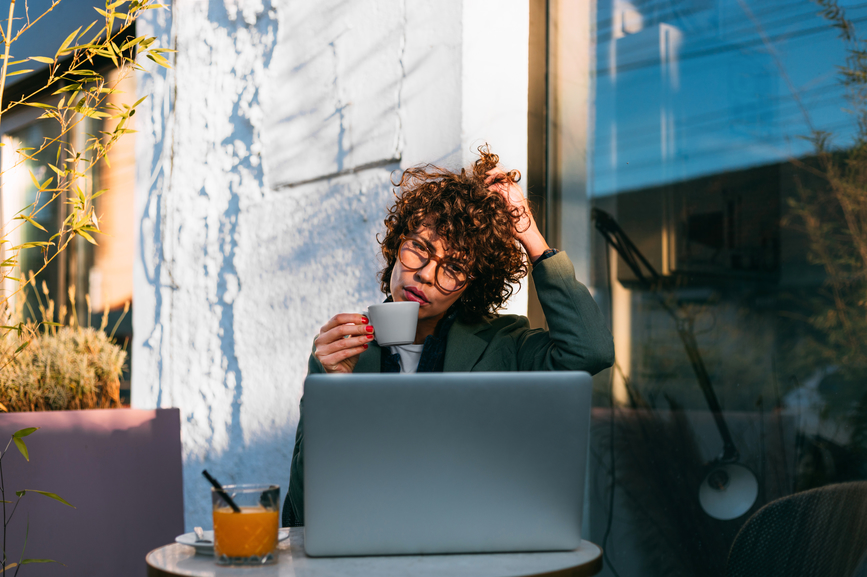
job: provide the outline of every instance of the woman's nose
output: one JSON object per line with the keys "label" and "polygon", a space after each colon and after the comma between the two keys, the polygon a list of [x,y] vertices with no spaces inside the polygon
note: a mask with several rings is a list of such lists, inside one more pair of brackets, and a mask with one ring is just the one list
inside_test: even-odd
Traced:
{"label": "woman's nose", "polygon": [[417,270],[416,273],[420,280],[428,284],[433,284],[435,279],[437,262],[430,260],[425,266]]}

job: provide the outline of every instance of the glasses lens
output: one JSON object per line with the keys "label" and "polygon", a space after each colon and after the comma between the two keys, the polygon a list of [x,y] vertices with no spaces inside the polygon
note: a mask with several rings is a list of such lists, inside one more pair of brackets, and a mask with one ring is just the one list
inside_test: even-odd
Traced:
{"label": "glasses lens", "polygon": [[425,246],[419,242],[413,239],[406,239],[402,244],[399,251],[399,258],[402,264],[408,268],[413,269],[421,268],[426,265],[429,260],[429,254]]}
{"label": "glasses lens", "polygon": [[466,284],[468,276],[464,270],[459,266],[452,263],[444,262],[438,267],[437,278],[437,282],[442,289],[448,291],[454,291],[459,289]]}

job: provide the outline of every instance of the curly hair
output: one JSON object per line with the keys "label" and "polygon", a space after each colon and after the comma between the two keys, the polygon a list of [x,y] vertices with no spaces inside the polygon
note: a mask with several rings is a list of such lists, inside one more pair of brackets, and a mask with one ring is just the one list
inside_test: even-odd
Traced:
{"label": "curly hair", "polygon": [[485,184],[486,173],[497,166],[499,159],[486,145],[478,148],[480,158],[471,166],[471,172],[464,169],[457,173],[428,164],[410,168],[403,172],[398,182],[391,181],[400,191],[395,190],[396,201],[384,221],[387,231],[380,243],[386,265],[380,273],[382,292],[389,294],[391,278],[397,258],[402,235],[414,232],[423,226],[433,229],[444,241],[450,252],[459,253],[468,266],[471,279],[458,304],[465,319],[477,319],[487,314],[495,314],[514,292],[511,285],[527,275],[528,268],[521,246],[514,234],[515,227],[524,213],[524,208],[511,206],[501,193],[489,189],[490,185],[510,180],[516,183],[521,178],[518,170],[500,174],[490,184]]}

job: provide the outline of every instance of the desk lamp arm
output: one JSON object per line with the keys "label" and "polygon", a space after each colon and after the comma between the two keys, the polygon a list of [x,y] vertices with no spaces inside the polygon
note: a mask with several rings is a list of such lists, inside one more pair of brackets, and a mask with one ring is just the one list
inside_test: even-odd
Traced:
{"label": "desk lamp arm", "polygon": [[[691,327],[682,321],[673,308],[660,297],[660,303],[675,321],[678,333],[719,432],[723,442],[723,451],[719,459],[722,463],[738,461],[739,453],[734,443],[702,358]],[[593,208],[591,214],[595,227],[605,239],[608,245],[616,251],[633,273],[645,290],[656,293],[660,278],[659,275],[630,239],[611,215],[597,208]]]}

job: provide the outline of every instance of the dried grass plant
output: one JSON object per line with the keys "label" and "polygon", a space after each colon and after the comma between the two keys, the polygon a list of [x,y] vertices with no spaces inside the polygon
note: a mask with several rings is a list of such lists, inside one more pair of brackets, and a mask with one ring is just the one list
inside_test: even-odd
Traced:
{"label": "dried grass plant", "polygon": [[[72,313],[68,317],[63,307],[58,313],[59,323],[54,321],[54,302],[48,298],[47,287],[43,281],[43,298],[34,290],[43,321],[25,320],[26,298],[19,299],[16,309],[11,313],[8,325],[15,325],[17,329],[0,339],[0,411],[34,411],[67,410],[120,407],[119,390],[121,376],[128,353],[112,341],[120,319],[115,324],[111,332],[107,333],[108,311],[103,311],[100,325],[92,328],[90,299],[86,298],[89,310],[86,327],[81,324],[75,313],[75,292],[73,287],[69,292]],[[34,278],[33,273],[26,284],[32,286]],[[128,303],[124,310],[124,316],[130,308]],[[21,342],[30,343],[22,347]]]}

